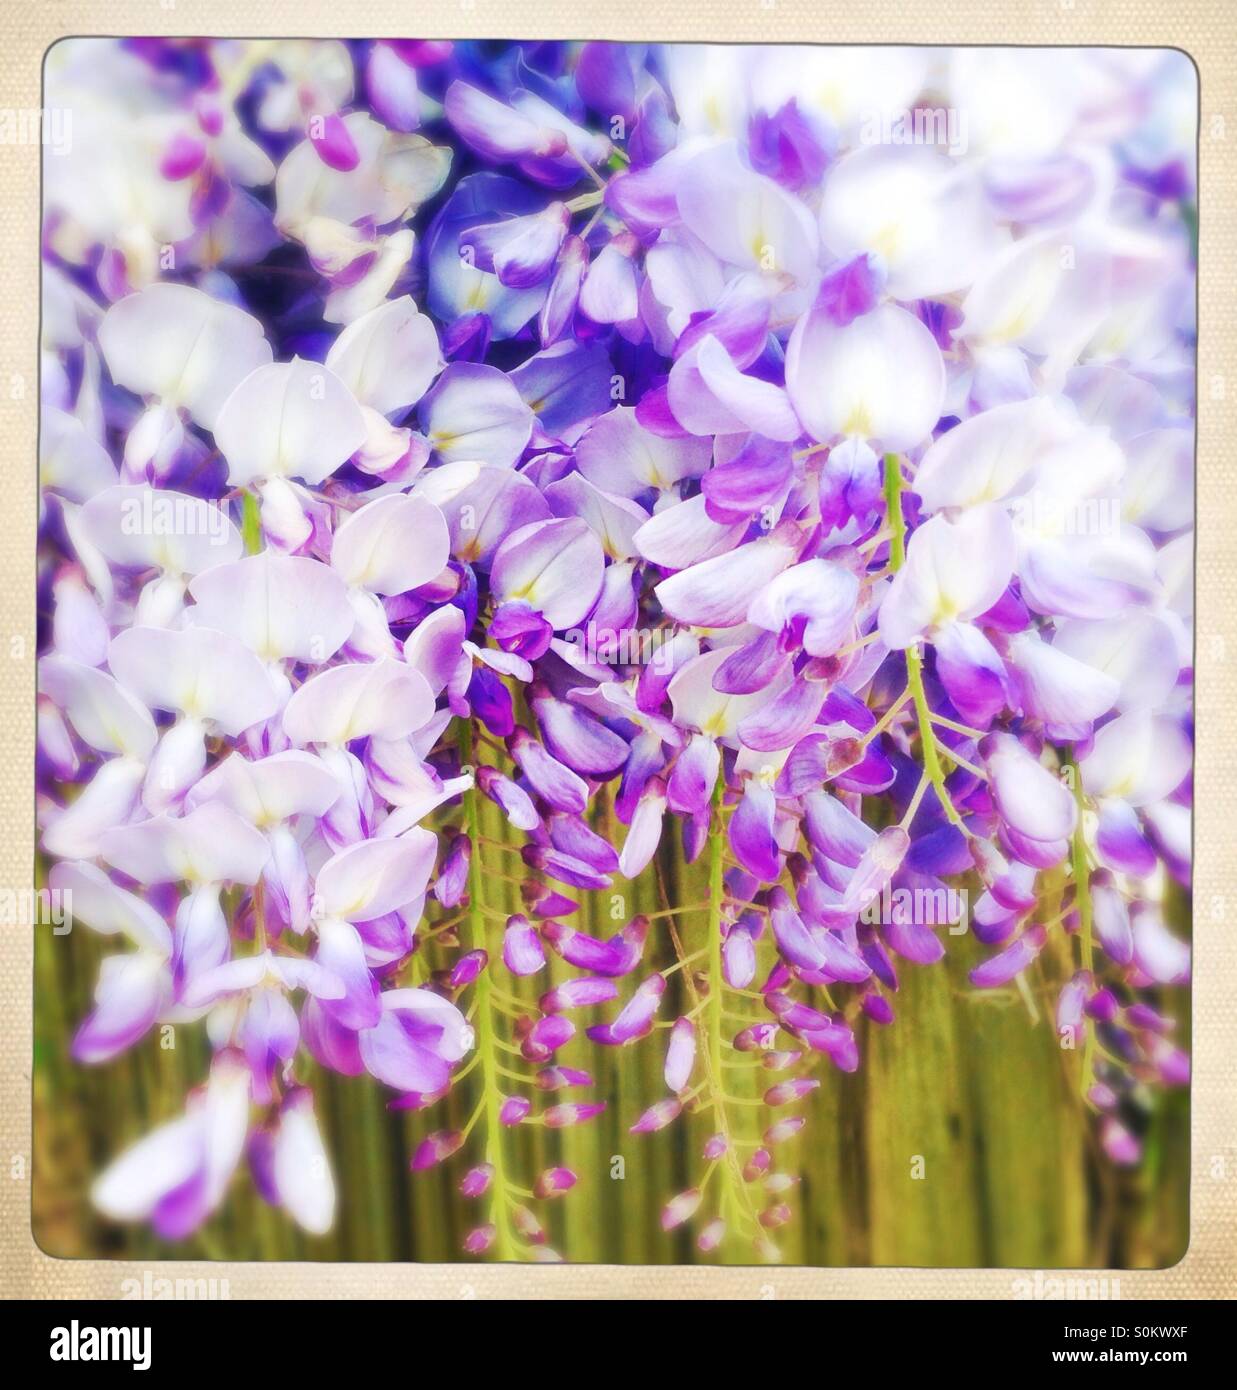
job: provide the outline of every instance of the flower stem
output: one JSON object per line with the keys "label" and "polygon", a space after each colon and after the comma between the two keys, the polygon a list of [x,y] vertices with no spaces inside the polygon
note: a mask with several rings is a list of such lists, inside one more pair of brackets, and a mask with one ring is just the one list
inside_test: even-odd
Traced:
{"label": "flower stem", "polygon": [[[938,747],[932,723],[932,712],[928,703],[922,677],[922,657],[917,645],[913,644],[905,652],[909,688],[913,700],[920,736],[924,770],[949,821],[966,833],[962,819],[953,804],[945,785],[945,774],[939,758]],[[895,573],[903,567],[906,557],[905,524],[901,505],[902,479],[900,462],[896,454],[886,454],[885,459],[885,492],[888,524],[890,529],[890,570]]]}
{"label": "flower stem", "polygon": [[1066,762],[1072,769],[1073,792],[1078,809],[1078,814],[1072,842],[1072,867],[1075,884],[1075,896],[1079,914],[1082,966],[1089,972],[1093,971],[1093,915],[1090,891],[1088,859],[1084,826],[1085,800],[1082,788],[1080,771],[1076,760],[1071,755]]}
{"label": "flower stem", "polygon": [[[477,977],[474,988],[472,1020],[474,1024],[484,1112],[485,1160],[492,1168],[490,1191],[490,1220],[495,1229],[495,1255],[499,1261],[512,1261],[519,1258],[511,1222],[511,1206],[501,1123],[499,1117],[501,1105],[499,1049],[502,1045],[497,1033],[491,994],[492,983],[488,968]],[[465,921],[468,949],[486,949],[486,918],[482,895],[483,875],[480,853],[474,852],[470,857],[468,880],[469,905]],[[475,846],[481,838],[477,790],[473,786],[464,795],[468,830]],[[466,719],[460,722],[460,749],[462,767],[473,765],[472,729]]]}
{"label": "flower stem", "polygon": [[[1069,754],[1065,764],[1071,768],[1074,795],[1078,813],[1072,841],[1072,869],[1075,891],[1075,901],[1078,912],[1082,968],[1094,976],[1093,909],[1091,898],[1087,849],[1084,825],[1085,803],[1080,771],[1076,758]],[[1084,1035],[1081,1088],[1083,1097],[1090,1105],[1089,1096],[1094,1078],[1095,1054],[1095,1026],[1089,1020]]]}
{"label": "flower stem", "polygon": [[256,492],[247,490],[242,495],[242,535],[245,555],[254,555],[261,549],[262,537],[259,499]]}
{"label": "flower stem", "polygon": [[726,843],[724,806],[725,778],[719,775],[714,793],[710,824],[708,889],[709,909],[706,926],[708,959],[708,994],[705,1003],[705,1021],[707,1037],[707,1057],[717,1130],[726,1138],[726,1152],[721,1161],[722,1183],[719,1199],[719,1215],[725,1221],[728,1234],[739,1234],[743,1225],[753,1235],[757,1227],[749,1196],[739,1164],[726,1107],[723,1066],[724,1050],[727,1045],[723,1035],[725,1012],[721,922],[724,902],[724,852]]}

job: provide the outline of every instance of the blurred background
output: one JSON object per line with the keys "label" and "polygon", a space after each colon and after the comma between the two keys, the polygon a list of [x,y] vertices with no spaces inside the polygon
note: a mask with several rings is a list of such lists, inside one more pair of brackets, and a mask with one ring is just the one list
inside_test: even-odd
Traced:
{"label": "blurred background", "polygon": [[[800,1106],[808,1125],[778,1153],[780,1169],[803,1174],[789,1201],[795,1216],[777,1235],[785,1263],[819,1265],[1162,1268],[1177,1263],[1188,1244],[1189,1091],[1158,1092],[1145,1120],[1143,1162],[1119,1169],[1101,1154],[1078,1090],[1081,1054],[1060,1048],[1053,1020],[1054,998],[1074,965],[1046,951],[1027,988],[977,992],[965,977],[983,951],[970,935],[946,937],[947,959],[932,967],[902,966],[895,1027],[856,1022],[862,1062],[852,1075],[818,1059],[819,1088]],[[182,1107],[186,1090],[203,1079],[210,1056],[200,1024],[175,1028],[172,1047],[161,1046],[159,1030],[116,1062],[92,1069],[70,1061],[67,1046],[88,1005],[105,942],[81,927],[57,937],[47,925],[38,930],[33,1084],[34,1136],[33,1234],[46,1254],[70,1258],[404,1261],[466,1261],[461,1242],[478,1219],[477,1206],[458,1194],[459,1178],[476,1159],[467,1147],[446,1164],[415,1174],[409,1156],[428,1132],[460,1126],[476,1103],[478,1070],[458,1083],[445,1100],[424,1113],[388,1111],[391,1093],[367,1078],[338,1077],[307,1066],[340,1197],[335,1229],[310,1238],[262,1202],[243,1166],[220,1212],[191,1239],[172,1245],[141,1229],[101,1221],[89,1203],[89,1183],[113,1155]],[[569,1261],[617,1263],[716,1263],[696,1250],[690,1227],[663,1234],[658,1221],[663,1204],[697,1177],[706,1120],[687,1116],[652,1136],[627,1132],[637,1116],[664,1093],[661,1044],[653,1037],[642,1046],[596,1050],[576,1039],[555,1059],[567,1066],[598,1063],[596,1097],[609,1103],[599,1120],[564,1131],[517,1128],[507,1136],[517,1169],[530,1174],[560,1160],[579,1172],[579,1186],[565,1201],[538,1204],[551,1245]],[[670,851],[629,888],[630,913],[702,900],[704,866],[684,868]],[[605,934],[611,896],[583,893],[581,929]],[[1188,1043],[1188,1002],[1183,991],[1169,991],[1164,1001]],[[646,959],[652,967],[673,960],[670,942],[653,934]],[[492,905],[514,912],[516,887],[494,880]],[[1182,898],[1167,906],[1179,932],[1188,932],[1188,903]],[[487,802],[488,834],[499,839],[507,826]],[[576,973],[552,956],[554,979]],[[530,999],[546,987],[542,977],[526,982]],[[1054,932],[1049,945],[1063,951],[1073,943]]]}

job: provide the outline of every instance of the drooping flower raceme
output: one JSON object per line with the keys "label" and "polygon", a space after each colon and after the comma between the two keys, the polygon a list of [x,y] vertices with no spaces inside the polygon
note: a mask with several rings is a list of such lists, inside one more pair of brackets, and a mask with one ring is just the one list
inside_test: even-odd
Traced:
{"label": "drooping flower raceme", "polygon": [[[574,1128],[615,1105],[593,1078],[612,1049],[652,1049],[666,1094],[620,1122],[635,1135],[700,1121],[691,1186],[666,1198],[663,1229],[691,1225],[700,1251],[774,1259],[798,1176],[786,1154],[823,1067],[858,1068],[865,1028],[892,1023],[900,971],[937,962],[967,928],[982,945],[972,983],[996,991],[1068,954],[1056,1022],[1110,1158],[1131,1164],[1151,1088],[1187,1078],[1166,991],[1190,976],[1173,904],[1190,871],[1193,368],[1192,134],[1168,126],[1191,76],[1181,54],[1056,53],[1055,100],[1029,118],[976,52],[513,44],[500,60],[469,44],[71,40],[49,56],[49,102],[82,113],[83,145],[45,186],[41,594],[50,610],[38,676],[40,845],[85,927],[117,941],[72,1046],[79,1063],[105,1064],[163,1023],[202,1025],[214,1058],[182,1113],[112,1160],[93,1190],[101,1212],[184,1238],[224,1203],[237,1169],[311,1234],[331,1227],[337,1187],[367,1176],[330,1168],[304,1061],[385,1087],[392,1108],[430,1111],[457,1084],[472,1102],[464,1120],[429,1129],[409,1159],[417,1172],[459,1154],[471,1254],[553,1259],[538,1209],[593,1179],[564,1160],[518,1172],[512,1127]],[[971,113],[965,139],[915,138],[928,100]],[[662,868],[701,861],[704,900],[670,902]],[[627,912],[623,884],[659,885],[659,909]]]}

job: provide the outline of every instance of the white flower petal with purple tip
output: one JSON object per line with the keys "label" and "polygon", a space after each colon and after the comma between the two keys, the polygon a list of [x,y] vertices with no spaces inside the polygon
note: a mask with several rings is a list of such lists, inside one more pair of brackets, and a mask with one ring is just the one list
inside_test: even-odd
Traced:
{"label": "white flower petal with purple tip", "polygon": [[600,593],[604,556],[598,539],[582,519],[571,517],[535,522],[512,533],[497,552],[491,573],[491,585],[499,602],[523,602],[542,614],[555,630],[567,629],[587,616]]}
{"label": "white flower petal with purple tip", "polygon": [[1012,735],[998,732],[982,742],[980,750],[989,774],[993,796],[1001,816],[1011,827],[1032,840],[1048,842],[1066,839],[1072,834],[1078,815],[1077,806],[1069,786],[1057,777]]}
{"label": "white flower petal with purple tip", "polygon": [[420,404],[421,427],[439,459],[448,462],[464,460],[507,467],[515,463],[529,441],[534,417],[507,376],[492,367],[469,363],[452,363]]}

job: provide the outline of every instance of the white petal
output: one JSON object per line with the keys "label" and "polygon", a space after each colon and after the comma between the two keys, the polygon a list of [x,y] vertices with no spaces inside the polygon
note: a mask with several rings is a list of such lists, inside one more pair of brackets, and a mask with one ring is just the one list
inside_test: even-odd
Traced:
{"label": "white petal", "polygon": [[312,1234],[321,1235],[331,1228],[335,1209],[335,1187],[330,1165],[316,1120],[309,1091],[300,1089],[288,1098],[281,1111],[273,1148],[273,1180],[281,1202],[297,1223]]}
{"label": "white petal", "polygon": [[1158,614],[1134,610],[1119,616],[1091,620],[1071,619],[1058,625],[1053,643],[1055,648],[1109,675],[1119,683],[1118,707],[1123,710],[1154,709],[1163,704],[1176,684],[1179,670],[1176,635],[1170,623]]}
{"label": "white petal", "polygon": [[191,810],[211,800],[219,800],[255,826],[273,826],[300,814],[320,816],[339,798],[339,788],[334,776],[318,757],[300,750],[290,749],[252,762],[237,751],[224,759],[193,787],[186,799],[186,807]]}
{"label": "white petal", "polygon": [[431,319],[418,311],[411,297],[405,296],[384,303],[346,326],[333,343],[325,362],[338,376],[359,401],[386,416],[418,402],[443,366],[436,330]]}
{"label": "white petal", "polygon": [[362,841],[336,853],[319,870],[316,882],[317,908],[326,916],[352,922],[366,921],[402,907],[423,894],[433,866],[437,845],[436,837],[428,831],[414,827],[398,838]]}
{"label": "white petal", "polygon": [[328,669],[311,678],[293,694],[284,711],[283,730],[293,744],[321,743],[339,746],[356,739],[375,735],[392,738],[406,737],[425,725],[434,714],[434,699],[422,674],[400,662],[385,658],[373,663],[353,663]]}
{"label": "white petal", "polygon": [[454,363],[447,369],[421,405],[422,426],[438,457],[447,462],[470,461],[509,467],[516,462],[528,442],[535,415],[505,373],[484,364]]}
{"label": "white petal", "polygon": [[46,853],[65,858],[89,858],[98,854],[102,837],[114,827],[125,824],[134,810],[146,771],[144,764],[136,759],[121,757],[106,761],[68,807],[56,815],[44,832],[42,843]]}
{"label": "white petal", "polygon": [[109,674],[64,657],[48,656],[39,661],[39,690],[63,711],[80,737],[92,747],[103,753],[120,754],[143,760],[150,756],[157,739],[157,732],[146,707]]}
{"label": "white petal", "polygon": [[53,489],[76,501],[83,501],[117,481],[117,467],[101,443],[92,437],[78,418],[50,405],[44,405],[40,414],[39,437],[39,478],[41,487]]}
{"label": "white petal", "polygon": [[581,474],[601,490],[634,498],[651,488],[664,491],[686,477],[698,477],[710,467],[711,443],[704,439],[669,439],[654,434],[637,423],[635,408],[619,406],[599,418],[584,435],[576,446],[576,462]]}
{"label": "white petal", "polygon": [[960,423],[929,446],[915,474],[914,491],[921,497],[925,510],[932,513],[945,507],[966,507],[1007,498],[1020,490],[1043,452],[1078,429],[1047,397],[1002,404]]}
{"label": "white petal", "polygon": [[158,1128],[116,1158],[95,1182],[91,1194],[95,1207],[112,1219],[122,1221],[140,1220],[150,1215],[161,1199],[188,1181],[200,1168],[203,1158],[202,1122],[199,1115],[191,1113]]}
{"label": "white petal", "polygon": [[819,240],[817,229],[805,204],[782,188],[777,182],[744,166],[734,141],[707,148],[686,163],[682,170],[676,192],[679,210],[687,227],[722,260],[734,266],[787,274],[802,283],[810,280],[815,270]]}
{"label": "white petal", "polygon": [[761,691],[743,695],[726,694],[713,689],[713,679],[718,669],[733,652],[733,648],[721,647],[702,653],[686,662],[669,683],[669,693],[676,723],[718,738],[732,738],[740,722],[747,716],[774,699],[790,682],[789,672]]}
{"label": "white petal", "polygon": [[87,862],[55,864],[49,875],[49,886],[59,893],[68,895],[66,902],[74,922],[80,921],[103,936],[123,933],[137,945],[157,956],[169,956],[171,948],[171,935],[165,920],[151,905],[116,884],[98,867]]}
{"label": "white petal", "polygon": [[247,375],[272,360],[260,321],[238,308],[214,299],[194,287],[160,281],[110,306],[99,328],[99,343],[114,381],[140,395],[156,398],[165,405],[187,409],[196,422],[213,431],[224,400]]}
{"label": "white petal", "polygon": [[250,884],[256,883],[271,853],[266,837],[221,803],[209,802],[176,820],[164,814],[136,825],[115,827],[101,836],[99,852],[105,861],[135,880],[147,884],[182,881],[202,885],[230,882]]}
{"label": "white petal", "polygon": [[837,256],[845,259],[863,252],[880,254],[888,269],[887,289],[893,297],[908,301],[963,289],[1002,242],[974,169],[927,146],[866,145],[848,153],[832,167],[825,183],[820,212],[822,241]]}
{"label": "white petal", "polygon": [[1141,710],[1124,713],[1105,725],[1096,733],[1091,750],[1081,762],[1083,787],[1093,796],[1119,798],[1136,807],[1161,800],[1177,788],[1190,770],[1193,754],[1191,741],[1176,721]]}
{"label": "white petal", "polygon": [[158,489],[143,485],[117,485],[96,494],[81,510],[81,524],[86,535],[107,559],[121,568],[145,569],[156,565],[169,575],[183,578],[240,558],[243,539],[221,504],[166,489]]}
{"label": "white petal", "polygon": [[773,537],[765,537],[740,546],[730,552],[691,566],[657,585],[655,591],[664,611],[686,625],[709,627],[734,627],[744,622],[752,596],[794,561],[795,552],[793,546]]}
{"label": "white petal", "polygon": [[328,565],[308,557],[283,555],[268,550],[199,575],[189,587],[196,604],[188,616],[194,625],[232,635],[263,661],[287,659],[318,664],[327,661],[347,639],[354,621],[344,584]]}
{"label": "white petal", "polygon": [[210,628],[194,627],[178,630],[134,626],[118,633],[109,646],[109,664],[120,682],[153,709],[171,710],[195,719],[212,721],[221,731],[233,737],[274,714],[279,706],[275,689],[259,659],[236,638]]}
{"label": "white petal", "polygon": [[330,564],[348,585],[362,587],[378,595],[395,595],[418,587],[439,575],[450,558],[450,540],[447,524],[440,509],[428,500],[404,494],[391,494],[369,503],[350,515],[333,536]]}
{"label": "white petal", "polygon": [[221,408],[214,433],[218,445],[229,466],[229,483],[243,487],[258,479],[292,477],[313,485],[321,484],[365,442],[366,428],[359,404],[338,377],[325,366],[296,358],[290,363],[275,363],[256,369],[239,384]]}
{"label": "white petal", "polygon": [[641,555],[655,565],[672,569],[682,569],[731,550],[749,527],[747,518],[733,523],[717,523],[707,515],[707,498],[701,493],[687,500],[663,507],[636,532],[634,539]]}
{"label": "white petal", "polygon": [[793,405],[809,434],[823,442],[841,435],[878,441],[884,450],[901,451],[915,447],[928,437],[942,412],[946,373],[939,348],[926,326],[906,310],[887,302],[840,328],[821,313],[810,312],[798,321],[787,347],[786,381]]}
{"label": "white petal", "polygon": [[1015,556],[1014,531],[1008,515],[994,504],[985,504],[964,512],[954,521],[943,514],[931,518],[913,533],[908,545],[906,562],[885,594],[880,610],[880,628],[884,641],[892,647],[904,647],[931,628],[955,621],[968,621],[987,611],[1002,594],[1011,578]]}

